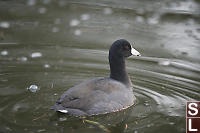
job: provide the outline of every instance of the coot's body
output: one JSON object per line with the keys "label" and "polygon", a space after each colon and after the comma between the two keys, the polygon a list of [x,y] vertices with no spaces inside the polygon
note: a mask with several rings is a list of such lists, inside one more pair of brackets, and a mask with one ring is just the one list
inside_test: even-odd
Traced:
{"label": "coot's body", "polygon": [[[71,114],[77,116],[89,115],[104,114],[106,113],[113,112],[126,108],[134,104],[134,96],[132,91],[131,88],[128,88],[123,84],[117,81],[110,78],[96,78],[83,82],[80,84],[71,88],[63,94],[62,94],[60,98],[54,106],[54,109],[61,112],[66,112],[62,110],[67,110],[67,112],[65,113]],[[80,88],[85,88],[83,89],[78,89]]]}
{"label": "coot's body", "polygon": [[96,78],[89,80],[83,82],[69,89],[65,92],[61,96],[56,103],[51,109],[55,110],[59,112],[66,113],[70,115],[79,116],[93,115],[110,113],[111,112],[115,112],[129,107],[134,104],[135,98],[132,89],[132,85],[125,68],[125,58],[134,55],[140,56],[139,52],[133,49],[129,42],[123,39],[114,42],[111,47],[109,53],[109,59],[111,74],[110,72],[110,77],[104,78]]}

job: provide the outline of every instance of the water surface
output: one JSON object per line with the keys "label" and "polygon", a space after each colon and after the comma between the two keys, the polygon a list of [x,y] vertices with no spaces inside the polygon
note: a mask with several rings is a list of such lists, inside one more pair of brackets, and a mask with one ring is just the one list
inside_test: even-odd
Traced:
{"label": "water surface", "polygon": [[[93,133],[106,132],[98,126],[67,115],[58,115],[49,109],[63,92],[69,88],[87,79],[95,77],[104,77],[109,76],[108,54],[108,50],[111,44],[116,40],[122,38],[129,40],[132,44],[142,55],[141,57],[131,57],[126,61],[127,70],[134,86],[133,90],[137,99],[137,103],[128,109],[120,112],[97,116],[89,117],[87,119],[97,122],[102,125],[111,132],[115,133],[119,132],[138,133],[152,132],[173,133],[185,132],[185,105],[186,101],[195,100],[200,100],[200,35],[200,6],[199,1],[195,0],[185,1],[178,0],[174,1],[168,0],[163,1],[159,0],[153,1],[128,0],[124,1],[116,0],[107,1],[101,0],[96,1],[86,0],[58,0],[44,0],[40,1],[34,0],[6,0],[8,1],[1,0],[0,3],[0,111],[0,132],[38,133],[43,132],[53,133],[72,132],[77,133],[82,132]],[[26,90],[31,85],[36,85],[41,89],[34,93]]]}

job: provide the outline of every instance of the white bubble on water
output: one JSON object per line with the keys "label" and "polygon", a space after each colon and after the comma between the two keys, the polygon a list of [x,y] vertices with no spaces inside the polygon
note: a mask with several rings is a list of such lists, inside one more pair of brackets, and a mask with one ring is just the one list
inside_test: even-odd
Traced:
{"label": "white bubble on water", "polygon": [[59,28],[57,27],[53,27],[52,29],[52,33],[53,31],[54,33],[59,31]]}
{"label": "white bubble on water", "polygon": [[63,117],[59,118],[59,121],[66,121],[68,119],[66,117]]}
{"label": "white bubble on water", "polygon": [[150,106],[150,104],[148,103],[144,103],[145,106]]}
{"label": "white bubble on water", "polygon": [[147,127],[151,127],[155,125],[152,123],[151,124],[147,124]]}
{"label": "white bubble on water", "polygon": [[80,24],[80,21],[76,19],[72,19],[70,22],[70,26],[72,27],[76,26]]}
{"label": "white bubble on water", "polygon": [[48,64],[44,64],[44,68],[50,68],[50,65]]}
{"label": "white bubble on water", "polygon": [[35,52],[31,54],[32,59],[33,58],[37,58],[42,56],[42,53],[38,52]]}
{"label": "white bubble on water", "polygon": [[39,9],[39,13],[44,14],[47,12],[47,9],[43,7],[42,7],[40,8]]}
{"label": "white bubble on water", "polygon": [[29,59],[28,58],[24,56],[22,57],[17,58],[17,60],[24,62],[25,62]]}
{"label": "white bubble on water", "polygon": [[175,123],[173,122],[169,122],[169,125],[175,125]]}
{"label": "white bubble on water", "polygon": [[10,27],[10,23],[8,22],[0,22],[0,27],[3,28],[9,28]]}
{"label": "white bubble on water", "polygon": [[31,86],[26,89],[30,91],[32,92],[35,92],[41,89],[36,85],[31,85]]}
{"label": "white bubble on water", "polygon": [[136,19],[136,21],[140,23],[143,22],[144,22],[144,18],[141,16],[137,16]]}
{"label": "white bubble on water", "polygon": [[88,14],[82,14],[81,16],[81,20],[85,21],[86,20],[90,19],[90,15]]}
{"label": "white bubble on water", "polygon": [[44,132],[46,131],[46,129],[40,129],[36,131],[39,132],[37,133]]}
{"label": "white bubble on water", "polygon": [[109,15],[113,13],[111,12],[113,12],[111,8],[104,8],[103,12],[105,15]]}
{"label": "white bubble on water", "polygon": [[1,55],[5,56],[8,55],[8,51],[4,50],[5,51],[1,51]]}
{"label": "white bubble on water", "polygon": [[22,108],[22,105],[18,104],[15,104],[13,107],[13,111],[15,112],[19,111],[20,108]]}
{"label": "white bubble on water", "polygon": [[152,17],[147,19],[147,23],[150,24],[155,25],[153,24],[158,24],[159,22],[159,16],[155,15],[156,16],[152,16]]}
{"label": "white bubble on water", "polygon": [[74,35],[78,36],[82,34],[81,30],[77,29],[74,31]]}
{"label": "white bubble on water", "polygon": [[14,131],[9,127],[5,126],[7,127],[4,128],[10,132]]}
{"label": "white bubble on water", "polygon": [[159,61],[158,64],[164,66],[168,66],[172,63],[169,61]]}

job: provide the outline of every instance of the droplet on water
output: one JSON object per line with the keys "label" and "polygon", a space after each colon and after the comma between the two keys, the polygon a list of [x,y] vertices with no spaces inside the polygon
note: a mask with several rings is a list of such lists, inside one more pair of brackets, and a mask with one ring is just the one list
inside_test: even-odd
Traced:
{"label": "droplet on water", "polygon": [[149,125],[148,123],[147,127],[151,127],[150,123]]}
{"label": "droplet on water", "polygon": [[85,21],[86,20],[90,19],[90,15],[88,14],[82,14],[81,16],[81,20]]}
{"label": "droplet on water", "polygon": [[5,56],[8,55],[8,51],[4,50],[5,51],[1,51],[1,55]]}
{"label": "droplet on water", "polygon": [[168,123],[171,125],[172,125],[176,124],[173,122]]}
{"label": "droplet on water", "polygon": [[141,16],[137,16],[136,19],[137,22],[144,22],[144,18]]}
{"label": "droplet on water", "polygon": [[170,61],[159,61],[158,64],[164,66],[169,66],[170,65]]}
{"label": "droplet on water", "polygon": [[45,68],[49,68],[51,66],[49,64],[45,64],[44,66]]}
{"label": "droplet on water", "polygon": [[70,26],[72,27],[76,26],[80,24],[80,21],[76,19],[74,19],[70,21]]}
{"label": "droplet on water", "polygon": [[82,34],[81,30],[78,29],[74,31],[74,33],[77,37],[78,36]]}
{"label": "droplet on water", "polygon": [[35,92],[41,89],[36,85],[32,85],[28,88],[26,89],[30,91],[32,92]]}
{"label": "droplet on water", "polygon": [[37,58],[42,56],[42,53],[38,52],[35,52],[31,54],[32,59],[33,58]]}
{"label": "droplet on water", "polygon": [[11,132],[13,130],[9,127],[5,127],[5,129]]}
{"label": "droplet on water", "polygon": [[148,18],[147,20],[148,24],[153,24],[151,25],[158,24],[159,23],[159,19],[156,17],[151,17],[153,18]]}
{"label": "droplet on water", "polygon": [[7,22],[0,22],[0,27],[3,28],[9,28],[10,26],[11,25]]}
{"label": "droplet on water", "polygon": [[145,106],[149,106],[150,105],[148,101],[145,101],[144,104]]}
{"label": "droplet on water", "polygon": [[45,129],[40,129],[36,132],[40,133],[41,132],[45,132],[47,130]]}
{"label": "droplet on water", "polygon": [[66,121],[68,119],[66,117],[63,117],[59,118],[59,121]]}
{"label": "droplet on water", "polygon": [[26,57],[22,56],[24,57],[19,57],[18,60],[24,62],[26,62],[28,60],[27,57]]}

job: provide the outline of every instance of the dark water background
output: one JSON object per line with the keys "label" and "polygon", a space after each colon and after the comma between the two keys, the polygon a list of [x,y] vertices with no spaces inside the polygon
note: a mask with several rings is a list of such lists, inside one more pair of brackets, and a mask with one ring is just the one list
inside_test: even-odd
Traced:
{"label": "dark water background", "polygon": [[[185,105],[186,101],[195,100],[200,100],[200,1],[196,0],[114,0],[108,1],[104,0],[0,0],[0,132],[7,133],[44,133],[100,133],[106,131],[94,124],[88,123],[76,118],[63,115],[57,115],[49,109],[55,102],[59,95],[69,88],[89,78],[98,77],[105,77],[109,75],[108,54],[108,50],[113,41],[117,39],[124,38],[135,44],[134,47],[143,55],[140,57],[132,57],[128,59],[126,63],[129,75],[134,86],[133,90],[137,99],[137,104],[127,110],[116,113],[105,115],[89,117],[87,119],[97,122],[107,128],[110,132],[117,133],[125,132],[130,133],[185,133]],[[35,93],[30,92],[26,88],[31,85],[36,85],[41,89]]]}

